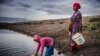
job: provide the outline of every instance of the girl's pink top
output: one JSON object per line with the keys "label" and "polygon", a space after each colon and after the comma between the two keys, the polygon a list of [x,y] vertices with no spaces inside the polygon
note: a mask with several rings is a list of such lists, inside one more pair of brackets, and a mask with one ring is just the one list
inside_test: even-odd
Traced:
{"label": "girl's pink top", "polygon": [[37,38],[39,42],[38,45],[36,52],[38,53],[40,50],[40,54],[43,54],[44,48],[44,47],[49,46],[53,46],[54,45],[54,41],[53,38],[49,37],[41,37],[37,36],[39,37]]}

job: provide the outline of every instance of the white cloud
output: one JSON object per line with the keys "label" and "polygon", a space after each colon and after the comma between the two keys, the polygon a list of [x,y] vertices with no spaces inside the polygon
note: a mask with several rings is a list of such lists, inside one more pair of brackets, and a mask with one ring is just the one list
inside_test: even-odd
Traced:
{"label": "white cloud", "polygon": [[[26,18],[32,20],[42,20],[49,19],[58,18],[62,18],[71,16],[74,11],[73,10],[72,6],[74,2],[74,0],[7,0],[9,1],[5,0],[7,2],[3,2],[0,6],[0,17],[13,17],[22,18]],[[99,6],[98,4],[94,5],[92,5],[90,4],[94,2],[90,2],[89,0],[78,0],[78,2],[80,2],[82,6],[81,10],[80,10],[83,14],[84,15],[95,15],[99,14],[100,16],[100,7],[97,7],[97,5]]]}

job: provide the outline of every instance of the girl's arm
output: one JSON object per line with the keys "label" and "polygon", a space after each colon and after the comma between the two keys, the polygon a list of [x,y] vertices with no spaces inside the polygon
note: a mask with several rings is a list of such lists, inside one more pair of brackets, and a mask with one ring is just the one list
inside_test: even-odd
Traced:
{"label": "girl's arm", "polygon": [[40,49],[41,47],[40,53],[41,51],[40,55],[42,56],[43,54],[44,49],[45,45],[45,41],[43,40],[42,39],[41,44]]}
{"label": "girl's arm", "polygon": [[38,44],[38,46],[36,50],[36,52],[37,54],[40,48],[40,44]]}
{"label": "girl's arm", "polygon": [[38,52],[40,48],[40,44],[38,44],[38,46],[36,50],[36,52],[34,56],[37,56]]}

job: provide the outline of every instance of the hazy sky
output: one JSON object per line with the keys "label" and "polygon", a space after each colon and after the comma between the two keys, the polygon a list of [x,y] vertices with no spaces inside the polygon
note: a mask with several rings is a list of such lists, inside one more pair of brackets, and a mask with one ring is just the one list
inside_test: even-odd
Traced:
{"label": "hazy sky", "polygon": [[0,0],[0,17],[13,17],[22,18],[26,18],[32,20],[41,20],[50,19],[59,18],[63,18],[67,17],[66,18],[71,16],[72,15],[74,11],[72,10],[72,6],[75,1],[79,2],[81,4],[82,8],[79,10],[81,11],[83,15],[100,15],[100,0]]}

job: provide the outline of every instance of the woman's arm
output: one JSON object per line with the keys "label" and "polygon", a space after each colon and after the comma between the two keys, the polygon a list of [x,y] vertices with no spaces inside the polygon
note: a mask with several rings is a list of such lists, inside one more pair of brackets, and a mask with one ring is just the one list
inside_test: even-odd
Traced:
{"label": "woman's arm", "polygon": [[70,22],[69,27],[69,32],[73,31],[72,30],[72,22]]}
{"label": "woman's arm", "polygon": [[78,30],[79,28],[78,32],[82,33],[82,15],[81,14],[77,14],[75,17],[77,22],[79,22],[79,25]]}

